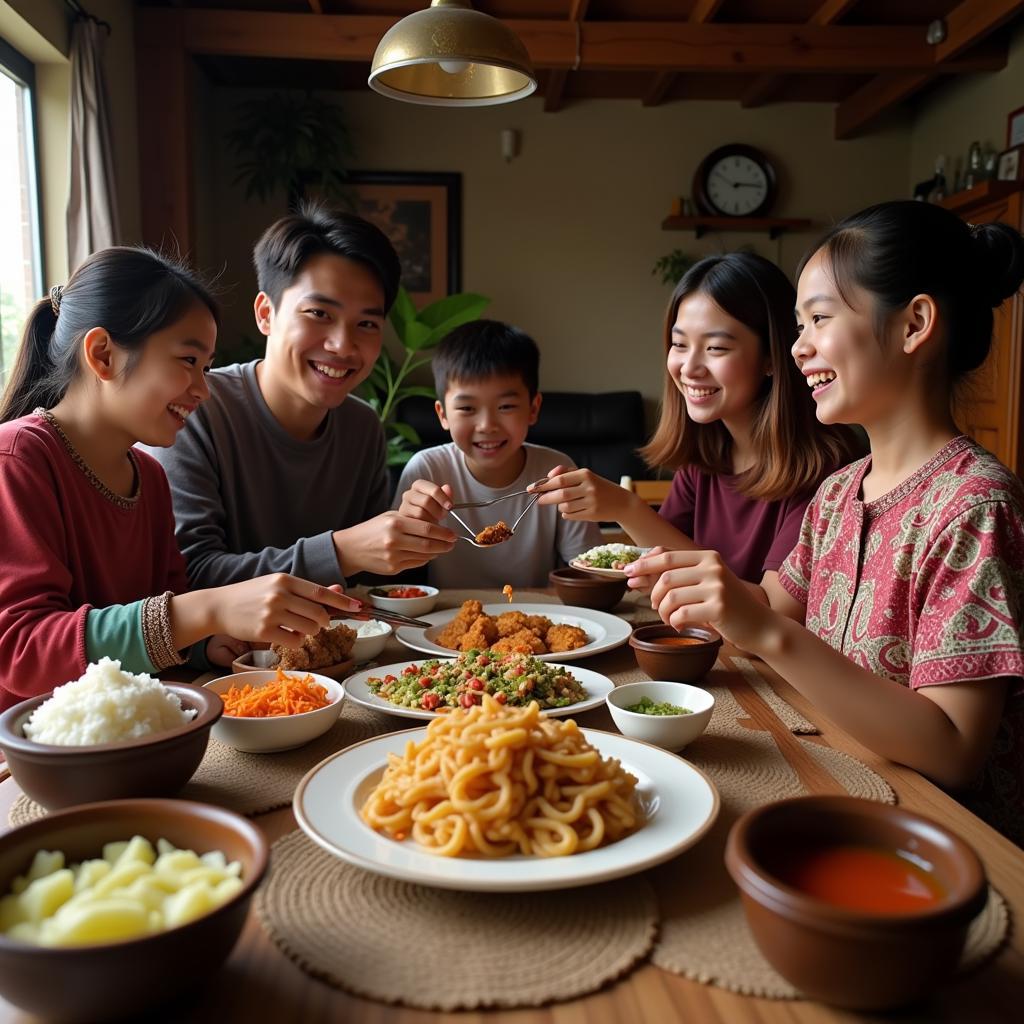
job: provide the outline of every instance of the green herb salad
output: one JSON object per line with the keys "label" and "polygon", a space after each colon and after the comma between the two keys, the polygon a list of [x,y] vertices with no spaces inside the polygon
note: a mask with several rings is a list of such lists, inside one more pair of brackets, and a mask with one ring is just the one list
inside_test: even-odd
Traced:
{"label": "green herb salad", "polygon": [[562,708],[585,699],[589,694],[566,668],[543,662],[532,656],[520,653],[494,655],[487,651],[470,650],[453,659],[432,659],[408,666],[397,676],[370,677],[366,683],[372,693],[398,706],[441,712],[460,707],[468,708],[481,702],[483,693],[491,694],[500,703],[519,707],[536,700],[542,709]]}

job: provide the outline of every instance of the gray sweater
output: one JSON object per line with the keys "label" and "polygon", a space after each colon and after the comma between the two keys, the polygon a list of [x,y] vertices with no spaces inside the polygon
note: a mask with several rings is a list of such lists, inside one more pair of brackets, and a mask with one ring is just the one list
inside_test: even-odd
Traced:
{"label": "gray sweater", "polygon": [[328,414],[320,435],[311,441],[295,440],[281,427],[266,404],[257,384],[254,362],[215,369],[209,375],[210,398],[191,414],[172,448],[146,448],[162,464],[170,482],[178,539],[194,587],[218,586],[283,571],[326,585],[343,582],[332,536],[333,531],[354,526],[386,510],[388,495],[385,436],[376,414],[363,400],[350,396]]}

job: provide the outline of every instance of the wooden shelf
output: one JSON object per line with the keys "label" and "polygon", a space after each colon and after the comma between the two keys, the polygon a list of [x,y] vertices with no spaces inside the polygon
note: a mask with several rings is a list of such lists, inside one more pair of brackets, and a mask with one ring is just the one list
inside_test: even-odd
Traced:
{"label": "wooden shelf", "polygon": [[939,201],[938,205],[960,214],[964,214],[975,208],[1006,197],[1020,191],[1024,191],[1024,182],[1019,182],[992,180],[985,180],[972,188],[949,195]]}
{"label": "wooden shelf", "polygon": [[662,230],[693,230],[697,238],[710,231],[758,232],[766,231],[773,240],[787,230],[794,231],[805,230],[811,226],[812,220],[799,218],[741,217],[699,216],[670,216],[662,221]]}

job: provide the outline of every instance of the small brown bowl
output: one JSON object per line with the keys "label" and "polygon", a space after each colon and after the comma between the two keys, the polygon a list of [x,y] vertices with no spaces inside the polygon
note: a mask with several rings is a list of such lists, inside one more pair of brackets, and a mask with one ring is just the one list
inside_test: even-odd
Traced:
{"label": "small brown bowl", "polygon": [[184,708],[198,711],[186,726],[125,742],[82,746],[62,746],[35,742],[25,737],[22,728],[33,711],[50,697],[50,693],[21,702],[0,714],[0,745],[16,782],[28,796],[50,811],[96,801],[143,797],[173,796],[190,780],[205,754],[211,728],[224,712],[220,696],[201,687],[169,682],[163,685],[180,699]]}
{"label": "small brown bowl", "polygon": [[562,568],[549,572],[549,580],[563,604],[601,610],[613,609],[622,599],[627,587],[627,578],[611,579],[601,577],[572,568]]}
{"label": "small brown bowl", "polygon": [[[653,624],[636,628],[630,637],[629,642],[639,666],[652,680],[694,683],[703,678],[714,666],[722,640],[720,633],[706,626],[690,626],[678,631],[669,625]],[[666,641],[681,638],[698,641],[684,646],[670,646]]]}
{"label": "small brown bowl", "polygon": [[[785,800],[748,811],[730,831],[725,856],[726,866],[740,890],[748,925],[761,952],[778,972],[811,999],[855,1010],[878,1010],[901,1006],[922,998],[955,971],[971,920],[983,909],[988,895],[985,874],[979,858],[963,840],[932,820],[898,807],[852,797],[812,796]],[[795,851],[850,845],[910,854],[921,867],[928,866],[943,895],[927,907],[898,913],[853,909],[829,903],[801,891],[779,878]]]}
{"label": "small brown bowl", "polygon": [[184,925],[148,937],[107,944],[56,948],[34,946],[0,936],[0,994],[15,1005],[42,1018],[66,1021],[100,1021],[135,1013],[172,999],[183,988],[199,985],[215,973],[232,949],[244,925],[252,895],[266,871],[269,849],[261,830],[241,816],[207,804],[173,800],[133,800],[91,804],[49,815],[0,836],[0,894],[9,892],[14,877],[25,872],[37,850],[63,850],[69,863],[99,857],[105,843],[142,835],[155,845],[158,837],[199,854],[219,849],[229,861],[241,862],[243,887],[237,895],[210,913]]}

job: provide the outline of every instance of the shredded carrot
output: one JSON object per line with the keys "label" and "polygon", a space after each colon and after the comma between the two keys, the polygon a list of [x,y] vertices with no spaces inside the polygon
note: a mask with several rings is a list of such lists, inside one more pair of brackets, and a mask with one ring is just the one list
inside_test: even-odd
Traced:
{"label": "shredded carrot", "polygon": [[250,683],[240,688],[233,685],[222,696],[226,716],[263,718],[299,714],[320,709],[328,705],[330,701],[326,688],[314,682],[312,676],[307,674],[303,677],[288,675],[278,667],[276,679],[256,689]]}
{"label": "shredded carrot", "polygon": [[502,594],[507,597],[510,604],[513,599],[513,589],[511,585],[507,584],[502,587]]}

